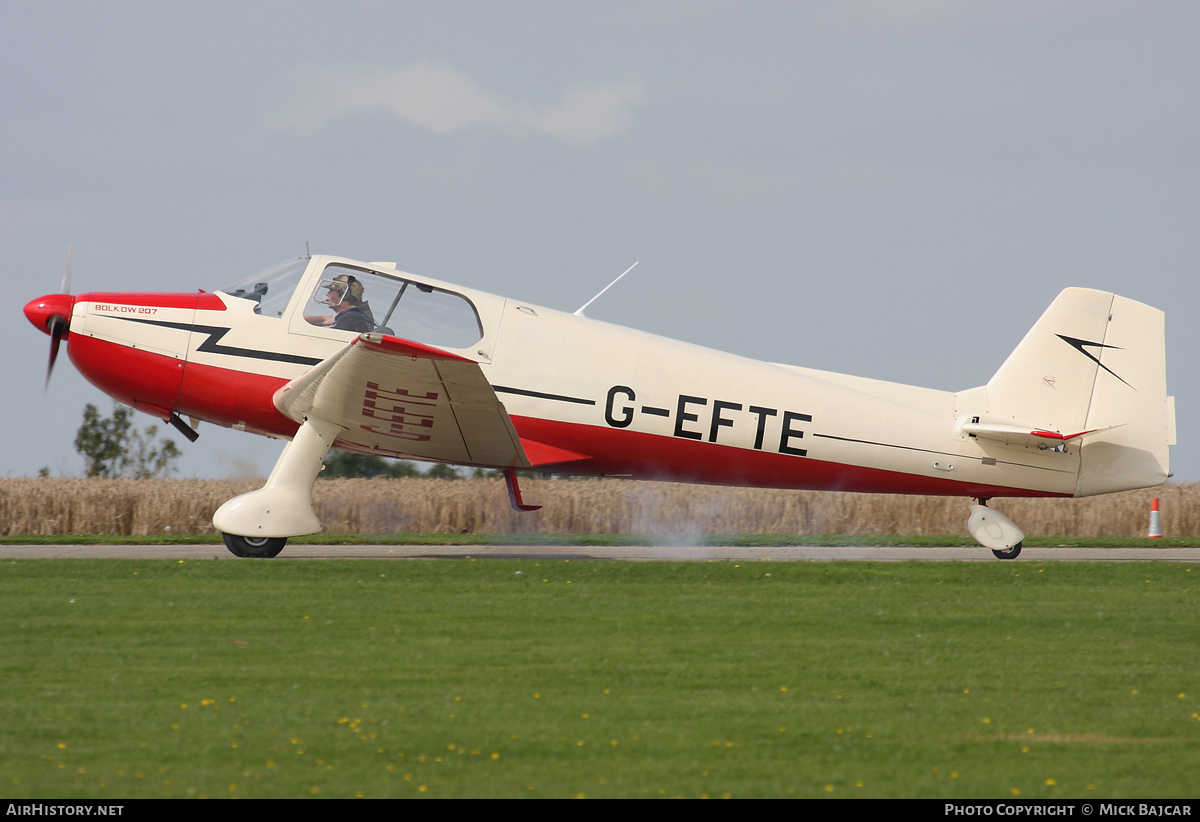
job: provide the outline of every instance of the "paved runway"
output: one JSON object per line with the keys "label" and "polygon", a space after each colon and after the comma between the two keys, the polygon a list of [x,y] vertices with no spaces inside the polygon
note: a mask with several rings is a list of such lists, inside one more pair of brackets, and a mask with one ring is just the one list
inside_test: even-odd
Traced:
{"label": "paved runway", "polygon": [[[898,561],[914,560],[937,561],[997,561],[988,549],[980,547],[768,547],[756,548],[712,546],[694,547],[636,546],[618,547],[574,546],[486,546],[288,545],[278,559],[390,559],[439,558],[561,559],[607,561]],[[19,558],[235,559],[222,545],[103,546],[37,545],[0,546],[0,559]],[[1015,562],[1072,561],[1161,561],[1200,562],[1200,548],[1120,548],[1026,547]]]}

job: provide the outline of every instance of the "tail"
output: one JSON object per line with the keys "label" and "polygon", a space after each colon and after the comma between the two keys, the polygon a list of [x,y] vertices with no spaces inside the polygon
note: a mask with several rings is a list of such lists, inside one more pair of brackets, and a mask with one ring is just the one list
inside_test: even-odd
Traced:
{"label": "tail", "polygon": [[1159,485],[1169,477],[1169,446],[1175,442],[1174,398],[1166,393],[1164,313],[1155,308],[1106,292],[1074,288],[1062,291],[986,386],[990,413],[962,427],[978,436],[1078,450],[1079,468],[1074,495],[1085,496]]}

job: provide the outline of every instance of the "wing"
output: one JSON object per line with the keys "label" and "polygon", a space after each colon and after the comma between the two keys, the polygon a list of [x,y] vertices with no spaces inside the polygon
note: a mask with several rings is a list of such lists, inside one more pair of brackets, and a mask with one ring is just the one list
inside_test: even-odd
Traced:
{"label": "wing", "polygon": [[302,376],[281,387],[274,395],[274,404],[287,417],[301,424],[307,416],[321,418],[344,428],[337,442],[388,455],[483,466],[526,468],[531,466],[507,413],[476,362],[433,348],[380,333],[364,334]]}

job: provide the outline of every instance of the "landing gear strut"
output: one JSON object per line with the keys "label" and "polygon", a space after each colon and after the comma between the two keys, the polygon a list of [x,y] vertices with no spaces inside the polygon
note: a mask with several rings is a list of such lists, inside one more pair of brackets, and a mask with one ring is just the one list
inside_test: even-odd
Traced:
{"label": "landing gear strut", "polygon": [[238,557],[270,558],[280,553],[288,537],[320,532],[321,525],[312,504],[312,486],[323,465],[323,459],[343,427],[319,418],[307,417],[291,442],[286,445],[266,484],[260,489],[233,498],[219,507],[213,517],[213,522],[231,552]]}

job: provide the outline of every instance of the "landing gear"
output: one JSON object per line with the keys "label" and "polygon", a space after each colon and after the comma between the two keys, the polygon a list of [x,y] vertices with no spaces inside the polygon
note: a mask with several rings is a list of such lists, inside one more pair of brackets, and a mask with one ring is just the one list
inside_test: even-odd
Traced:
{"label": "landing gear", "polygon": [[1014,559],[1018,557],[1022,548],[1022,543],[1019,543],[1014,546],[1006,550],[993,550],[992,552],[995,557],[999,559]]}
{"label": "landing gear", "polygon": [[971,536],[982,545],[992,550],[993,555],[999,559],[1015,559],[1021,551],[1024,534],[1007,516],[988,507],[985,499],[980,499],[978,503],[970,506],[970,516],[967,527]]}
{"label": "landing gear", "polygon": [[267,537],[246,537],[222,532],[223,541],[231,553],[238,557],[245,558],[273,558],[281,552],[288,539],[284,537],[273,538]]}
{"label": "landing gear", "polygon": [[[322,529],[312,503],[312,486],[323,465],[323,460],[336,437],[345,428],[318,418],[306,418],[291,442],[286,445],[266,484],[258,490],[237,496],[221,505],[214,514],[213,523],[231,552],[240,557],[274,557],[281,551],[288,537],[316,533]],[[257,536],[245,537],[240,534],[252,534]]]}

